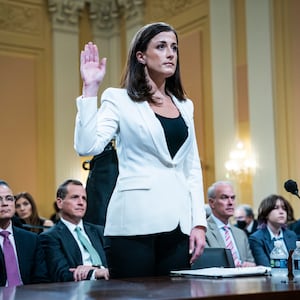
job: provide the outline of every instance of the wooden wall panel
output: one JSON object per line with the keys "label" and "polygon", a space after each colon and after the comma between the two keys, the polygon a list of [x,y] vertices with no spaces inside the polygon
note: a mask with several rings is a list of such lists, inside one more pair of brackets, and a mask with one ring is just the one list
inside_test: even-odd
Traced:
{"label": "wooden wall panel", "polygon": [[27,191],[31,193],[36,200],[41,215],[48,217],[53,211],[52,205],[55,193],[54,180],[53,127],[52,74],[51,37],[51,28],[47,10],[47,2],[42,0],[8,1],[0,0],[0,86],[1,90],[0,109],[1,146],[0,153],[0,178],[8,181],[14,192]]}

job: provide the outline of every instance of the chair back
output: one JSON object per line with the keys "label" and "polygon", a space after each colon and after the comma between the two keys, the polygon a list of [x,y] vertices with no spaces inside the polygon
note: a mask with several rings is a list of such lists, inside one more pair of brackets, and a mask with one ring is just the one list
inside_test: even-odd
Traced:
{"label": "chair back", "polygon": [[216,267],[233,268],[235,267],[234,261],[230,249],[220,248],[205,248],[203,254],[192,264],[191,269],[199,269],[212,267]]}

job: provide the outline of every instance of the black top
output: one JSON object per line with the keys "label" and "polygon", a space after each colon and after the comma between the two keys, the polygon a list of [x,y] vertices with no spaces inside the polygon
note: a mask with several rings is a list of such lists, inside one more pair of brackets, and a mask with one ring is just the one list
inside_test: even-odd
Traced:
{"label": "black top", "polygon": [[167,144],[170,154],[172,158],[176,155],[177,152],[185,141],[188,135],[188,128],[185,123],[183,117],[182,119],[181,113],[178,117],[174,118],[170,118],[155,114],[161,123],[162,127],[163,127]]}

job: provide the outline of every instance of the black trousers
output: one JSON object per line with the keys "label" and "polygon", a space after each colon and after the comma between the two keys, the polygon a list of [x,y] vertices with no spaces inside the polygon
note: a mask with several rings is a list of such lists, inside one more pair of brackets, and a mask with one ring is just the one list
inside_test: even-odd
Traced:
{"label": "black trousers", "polygon": [[188,269],[190,268],[189,259],[190,261],[189,248],[189,236],[182,233],[178,225],[176,229],[170,232],[147,235],[133,236],[127,236],[109,237],[110,245],[106,250],[106,254],[110,271],[111,278],[141,277],[150,276],[168,275],[171,270]]}
{"label": "black trousers", "polygon": [[89,163],[89,168],[84,167],[85,169],[89,169],[89,174],[86,185],[87,199],[88,200],[87,209],[84,220],[88,222],[100,225],[105,225],[107,209],[111,195],[115,186],[118,175],[118,160],[116,151],[110,142],[106,147],[103,152],[98,155],[94,156],[92,160]]}

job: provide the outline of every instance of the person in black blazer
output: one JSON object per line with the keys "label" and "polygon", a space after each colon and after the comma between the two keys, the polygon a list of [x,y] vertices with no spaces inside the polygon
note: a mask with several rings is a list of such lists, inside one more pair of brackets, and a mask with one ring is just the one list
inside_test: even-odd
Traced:
{"label": "person in black blazer", "polygon": [[[15,246],[19,269],[19,274],[21,278],[21,284],[28,284],[49,282],[47,268],[45,263],[43,250],[38,239],[38,235],[20,228],[14,225],[12,220],[15,214],[15,200],[12,191],[9,186],[5,181],[0,180],[0,231],[5,230],[10,232],[10,240]],[[0,286],[8,286],[3,248],[3,238],[0,234]]]}
{"label": "person in black blazer", "polygon": [[[91,280],[103,278],[109,279],[109,272],[107,268],[107,264],[104,249],[105,242],[103,234],[103,226],[87,223],[82,220],[85,214],[87,206],[87,200],[86,191],[81,182],[77,180],[69,179],[60,185],[57,191],[57,205],[60,210],[60,221],[48,230],[40,234],[39,237],[45,252],[47,264],[52,282]],[[90,255],[81,244],[76,234],[75,229],[78,225],[85,233],[90,242],[100,257],[102,264],[96,266],[92,264]]]}
{"label": "person in black blazer", "polygon": [[270,195],[261,202],[258,211],[258,217],[259,229],[254,233],[249,236],[249,242],[256,264],[270,267],[270,254],[274,246],[274,241],[281,238],[284,242],[287,253],[296,248],[296,244],[297,238],[296,233],[288,229],[287,226],[288,208],[290,204],[288,202],[285,198],[279,195]]}

